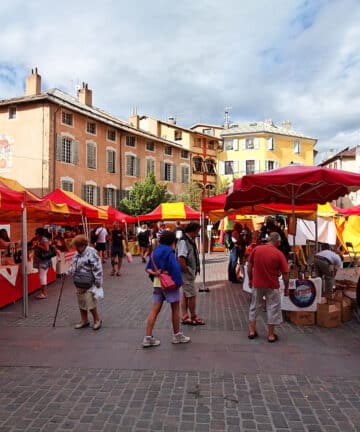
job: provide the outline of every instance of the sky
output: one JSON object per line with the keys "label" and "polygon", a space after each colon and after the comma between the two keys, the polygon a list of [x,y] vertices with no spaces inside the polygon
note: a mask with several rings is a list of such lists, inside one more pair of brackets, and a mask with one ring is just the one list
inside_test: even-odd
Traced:
{"label": "sky", "polygon": [[273,120],[276,125],[288,119],[295,130],[318,140],[316,148],[320,153],[332,150],[337,151],[360,144],[360,0],[103,0],[99,1],[3,0],[0,4],[1,28],[0,49],[0,100],[23,95],[26,77],[35,66],[42,77],[42,91],[55,87],[75,96],[76,86],[86,82],[93,93],[93,104],[127,121],[134,107],[139,115],[148,115],[163,120],[174,115],[178,124],[185,127],[198,123],[223,124],[225,110],[229,110],[230,122]]}

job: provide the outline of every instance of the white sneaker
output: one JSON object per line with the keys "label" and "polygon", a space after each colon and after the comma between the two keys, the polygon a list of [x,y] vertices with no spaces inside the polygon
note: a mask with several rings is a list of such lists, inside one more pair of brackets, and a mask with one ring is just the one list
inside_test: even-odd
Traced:
{"label": "white sneaker", "polygon": [[160,345],[160,340],[159,340],[152,336],[151,337],[147,337],[145,336],[142,342],[142,345],[144,348],[158,346]]}
{"label": "white sneaker", "polygon": [[173,334],[172,339],[172,343],[175,344],[184,343],[188,343],[191,339],[190,337],[186,336],[181,332],[177,334]]}

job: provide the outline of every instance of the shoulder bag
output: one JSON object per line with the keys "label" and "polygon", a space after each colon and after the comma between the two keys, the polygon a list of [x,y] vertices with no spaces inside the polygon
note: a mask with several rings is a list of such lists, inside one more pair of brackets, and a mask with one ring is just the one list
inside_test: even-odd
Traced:
{"label": "shoulder bag", "polygon": [[161,269],[159,270],[155,263],[153,254],[152,252],[151,257],[152,263],[156,272],[160,271],[159,278],[162,290],[174,290],[178,288],[178,287],[175,282],[172,278],[168,273],[164,273]]}

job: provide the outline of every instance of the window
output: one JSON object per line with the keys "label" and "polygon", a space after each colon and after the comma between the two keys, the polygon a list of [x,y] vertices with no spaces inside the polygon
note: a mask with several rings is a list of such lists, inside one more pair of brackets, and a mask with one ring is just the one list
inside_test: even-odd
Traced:
{"label": "window", "polygon": [[135,136],[133,136],[127,135],[126,138],[126,145],[130,147],[135,147],[136,143]]}
{"label": "window", "polygon": [[74,180],[69,178],[62,178],[60,181],[60,188],[65,191],[72,192],[74,192]]}
{"label": "window", "polygon": [[175,130],[174,133],[174,140],[177,141],[182,140],[182,131],[180,130]]}
{"label": "window", "polygon": [[79,149],[79,142],[74,140],[67,136],[63,136],[59,135],[57,140],[56,153],[56,160],[61,161],[66,163],[70,163],[77,164],[79,161],[78,153],[79,155],[78,147]]}
{"label": "window", "polygon": [[215,161],[211,160],[212,159],[208,159],[205,161],[206,171],[207,173],[211,175],[215,175],[216,173],[215,165]]}
{"label": "window", "polygon": [[107,134],[107,138],[110,142],[111,141],[115,142],[116,140],[116,131],[112,129],[108,129]]}
{"label": "window", "polygon": [[255,160],[246,160],[246,175],[249,174],[254,174],[255,172]]}
{"label": "window", "polygon": [[215,193],[215,187],[216,186],[212,185],[209,184],[205,186],[205,195],[208,197],[213,196]]}
{"label": "window", "polygon": [[146,141],[146,150],[149,151],[154,152],[155,150],[155,143],[152,141]]}
{"label": "window", "polygon": [[10,107],[8,113],[8,118],[11,119],[16,119],[17,109],[16,107]]}
{"label": "window", "polygon": [[204,130],[203,128],[203,133],[207,135],[214,135],[214,133],[213,129],[209,128],[205,128]]}
{"label": "window", "polygon": [[256,148],[254,146],[254,139],[252,138],[246,138],[245,141],[245,149],[250,150],[248,149],[252,149]]}
{"label": "window", "polygon": [[202,146],[202,142],[201,138],[196,138],[195,143],[194,141],[194,146],[197,147],[201,148]]}
{"label": "window", "polygon": [[139,176],[140,170],[140,159],[137,157],[133,155],[126,155],[126,175],[129,176]]}
{"label": "window", "polygon": [[161,162],[161,176],[160,174],[161,180],[170,181],[176,181],[176,167],[174,164],[167,162]]}
{"label": "window", "polygon": [[274,138],[272,137],[268,137],[267,140],[267,149],[270,150],[274,150]]}
{"label": "window", "polygon": [[224,174],[227,175],[233,175],[235,171],[234,170],[234,161],[225,161],[224,164]]}
{"label": "window", "polygon": [[155,175],[155,159],[151,158],[146,158],[146,175],[147,177],[150,173],[154,173]]}
{"label": "window", "polygon": [[189,159],[189,151],[185,150],[181,150],[181,158],[185,159]]}
{"label": "window", "polygon": [[238,150],[238,140],[236,139],[225,139],[224,146],[225,151]]}
{"label": "window", "polygon": [[297,140],[293,142],[293,152],[296,154],[300,154],[300,142]]}
{"label": "window", "polygon": [[94,143],[87,143],[86,148],[86,152],[87,168],[94,169],[96,169],[96,144]]}
{"label": "window", "polygon": [[116,151],[112,149],[107,149],[107,172],[110,173],[114,173],[116,172],[115,168],[116,160]]}
{"label": "window", "polygon": [[187,165],[181,165],[181,183],[185,183],[185,184],[189,183],[189,166]]}
{"label": "window", "polygon": [[87,122],[86,129],[87,132],[91,134],[96,134],[96,123],[94,122]]}
{"label": "window", "polygon": [[71,126],[73,126],[73,115],[70,113],[63,111],[62,112],[62,123]]}
{"label": "window", "polygon": [[198,157],[194,157],[193,160],[193,173],[202,173],[204,171],[203,168],[203,162],[202,158]]}
{"label": "window", "polygon": [[278,164],[278,162],[276,161],[270,160],[266,160],[265,163],[265,171],[270,171],[277,168]]}
{"label": "window", "polygon": [[105,187],[103,190],[103,197],[104,205],[108,205],[113,207],[116,208],[116,189],[111,187]]}
{"label": "window", "polygon": [[84,200],[89,203],[93,205],[98,205],[99,199],[99,194],[97,186],[93,185],[85,185],[84,188]]}
{"label": "window", "polygon": [[210,140],[208,143],[208,149],[213,150],[215,149],[215,142],[214,140]]}
{"label": "window", "polygon": [[167,155],[171,156],[173,151],[172,147],[170,146],[166,146],[164,150],[164,154]]}

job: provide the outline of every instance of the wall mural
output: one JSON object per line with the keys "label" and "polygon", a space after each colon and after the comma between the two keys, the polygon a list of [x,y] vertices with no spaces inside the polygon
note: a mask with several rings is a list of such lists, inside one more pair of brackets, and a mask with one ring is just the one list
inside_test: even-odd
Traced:
{"label": "wall mural", "polygon": [[9,172],[11,167],[12,167],[12,155],[13,151],[12,140],[7,135],[1,134],[0,135],[0,173],[5,172]]}

